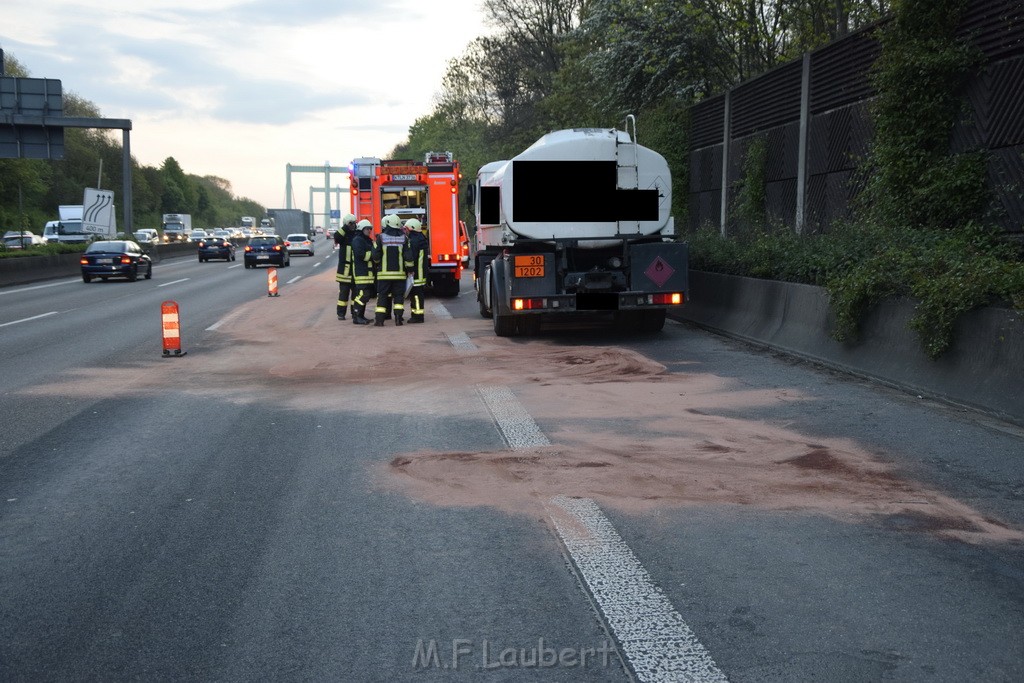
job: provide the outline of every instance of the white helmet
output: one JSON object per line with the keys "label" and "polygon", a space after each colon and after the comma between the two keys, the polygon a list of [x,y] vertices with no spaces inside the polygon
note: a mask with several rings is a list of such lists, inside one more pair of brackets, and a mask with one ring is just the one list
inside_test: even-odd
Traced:
{"label": "white helmet", "polygon": [[357,220],[355,215],[351,214],[347,214],[342,218],[341,223],[342,225],[355,224]]}
{"label": "white helmet", "polygon": [[421,228],[421,222],[414,218],[409,218],[405,223],[405,227],[413,231],[419,231]]}
{"label": "white helmet", "polygon": [[368,219],[364,219],[359,221],[357,225],[357,229],[362,230],[368,228],[372,228],[372,224]]}
{"label": "white helmet", "polygon": [[398,216],[394,214],[390,214],[385,216],[382,220],[381,224],[383,228],[400,228],[400,220]]}

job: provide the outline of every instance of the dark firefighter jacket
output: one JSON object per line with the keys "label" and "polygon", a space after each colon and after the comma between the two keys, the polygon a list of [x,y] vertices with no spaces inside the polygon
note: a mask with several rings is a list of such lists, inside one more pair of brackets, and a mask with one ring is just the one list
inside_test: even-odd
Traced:
{"label": "dark firefighter jacket", "polygon": [[338,283],[353,283],[353,251],[352,244],[354,237],[354,231],[345,231],[340,241],[338,241],[339,251],[336,279]]}
{"label": "dark firefighter jacket", "polygon": [[422,286],[426,285],[427,279],[427,275],[430,262],[429,241],[425,235],[421,232],[411,230],[408,235],[409,245],[409,260],[413,265],[413,282],[414,286]]}
{"label": "dark firefighter jacket", "polygon": [[357,286],[362,285],[372,285],[375,279],[372,260],[373,250],[373,242],[359,230],[352,239],[351,246],[354,282]]}
{"label": "dark firefighter jacket", "polygon": [[400,228],[384,228],[375,240],[373,260],[378,264],[377,280],[406,280],[406,270],[411,270],[413,265],[409,258],[409,240]]}

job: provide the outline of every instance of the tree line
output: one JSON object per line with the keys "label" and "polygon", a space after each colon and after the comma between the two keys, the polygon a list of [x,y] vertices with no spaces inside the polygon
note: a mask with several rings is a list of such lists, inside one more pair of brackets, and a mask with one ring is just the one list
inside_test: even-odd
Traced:
{"label": "tree line", "polygon": [[[515,155],[547,131],[575,127],[609,127],[621,124],[627,113],[637,114],[639,141],[666,156],[678,185],[687,172],[686,111],[694,102],[722,91],[881,18],[889,12],[893,0],[484,0],[483,7],[491,32],[474,40],[460,57],[450,62],[432,111],[411,125],[408,138],[391,152],[392,157],[417,157],[428,151],[442,149],[454,151],[467,177],[472,177],[481,164]],[[686,192],[674,192],[676,217],[685,216]]]}
{"label": "tree line", "polygon": [[[122,145],[109,130],[67,128],[64,132],[64,160],[0,159],[0,230],[22,229],[41,234],[44,222],[57,219],[57,206],[64,204],[81,204],[84,187],[114,188],[117,197],[123,185]],[[230,181],[212,175],[202,176],[186,173],[173,157],[168,157],[158,168],[140,164],[132,157],[133,224],[135,228],[158,228],[163,213],[189,213],[195,226],[236,225],[242,215],[264,215],[264,206],[253,200],[235,197]],[[64,115],[80,117],[102,117],[99,109],[94,103],[74,93],[64,93]],[[4,54],[6,76],[30,77],[28,70],[8,53]]]}

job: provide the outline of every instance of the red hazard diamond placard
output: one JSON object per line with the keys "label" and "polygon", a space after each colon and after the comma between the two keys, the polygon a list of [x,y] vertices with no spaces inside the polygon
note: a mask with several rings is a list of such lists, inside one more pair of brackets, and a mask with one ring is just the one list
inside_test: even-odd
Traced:
{"label": "red hazard diamond placard", "polygon": [[675,271],[665,260],[658,255],[643,273],[660,288],[664,287],[665,283],[671,278]]}

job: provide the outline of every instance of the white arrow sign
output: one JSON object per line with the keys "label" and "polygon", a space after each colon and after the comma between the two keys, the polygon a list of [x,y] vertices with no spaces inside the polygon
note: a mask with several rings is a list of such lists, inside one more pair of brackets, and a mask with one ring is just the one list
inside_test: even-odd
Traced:
{"label": "white arrow sign", "polygon": [[114,195],[113,191],[86,188],[84,192],[83,203],[82,228],[83,232],[112,237],[116,235],[116,223],[114,203]]}

